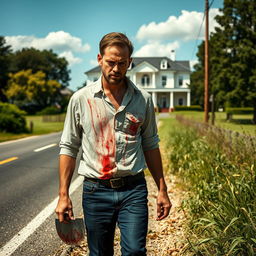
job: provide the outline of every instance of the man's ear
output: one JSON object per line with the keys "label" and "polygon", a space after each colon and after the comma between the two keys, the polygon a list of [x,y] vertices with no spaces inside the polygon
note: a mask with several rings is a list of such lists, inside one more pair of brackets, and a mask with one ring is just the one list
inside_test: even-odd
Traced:
{"label": "man's ear", "polygon": [[102,58],[103,58],[100,53],[99,55],[98,53],[97,57],[98,63],[101,67],[102,65]]}

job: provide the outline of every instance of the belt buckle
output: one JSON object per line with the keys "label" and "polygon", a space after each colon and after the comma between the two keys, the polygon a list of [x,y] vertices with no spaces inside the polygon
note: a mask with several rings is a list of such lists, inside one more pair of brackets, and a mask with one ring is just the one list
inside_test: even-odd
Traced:
{"label": "belt buckle", "polygon": [[115,179],[110,179],[110,183],[111,187],[112,188],[116,189],[121,187],[124,186],[124,180],[121,178],[113,178]]}

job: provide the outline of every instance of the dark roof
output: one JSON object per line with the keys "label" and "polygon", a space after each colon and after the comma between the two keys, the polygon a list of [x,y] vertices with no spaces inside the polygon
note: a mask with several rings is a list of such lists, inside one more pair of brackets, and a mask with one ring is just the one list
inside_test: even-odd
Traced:
{"label": "dark roof", "polygon": [[[158,69],[160,69],[160,64],[163,59],[166,59],[167,61],[167,69],[165,70],[180,71],[190,71],[190,66],[189,61],[173,61],[169,58],[165,57],[133,57],[132,68],[133,69],[134,68],[143,62],[147,62],[153,66]],[[100,72],[101,70],[99,66],[97,66],[85,72],[85,73]]]}

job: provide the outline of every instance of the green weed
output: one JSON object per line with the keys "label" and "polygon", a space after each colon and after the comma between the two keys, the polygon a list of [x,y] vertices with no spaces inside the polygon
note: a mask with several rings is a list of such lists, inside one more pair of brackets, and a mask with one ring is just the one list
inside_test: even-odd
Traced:
{"label": "green weed", "polygon": [[[168,132],[165,132],[165,145],[169,160],[170,170],[181,178],[188,195],[182,206],[188,213],[189,219],[189,251],[194,255],[230,255],[249,256],[256,255],[256,174],[255,161],[256,149],[255,138],[234,133],[227,132],[219,128],[217,129],[181,118],[178,122],[169,127]],[[166,119],[162,122],[168,122]]]}

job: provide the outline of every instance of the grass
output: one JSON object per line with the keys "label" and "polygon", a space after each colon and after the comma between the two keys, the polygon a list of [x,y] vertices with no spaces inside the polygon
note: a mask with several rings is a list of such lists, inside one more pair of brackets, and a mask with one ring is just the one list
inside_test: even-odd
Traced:
{"label": "grass", "polygon": [[174,119],[170,120],[162,120],[163,124],[160,128],[160,136],[165,146],[171,170],[175,175],[179,176],[183,186],[187,191],[188,198],[183,203],[183,208],[186,212],[189,221],[188,226],[188,243],[190,246],[186,255],[207,255],[251,256],[256,254],[256,206],[255,202],[256,192],[256,148],[255,141],[249,138],[245,141],[245,136],[238,135],[230,138],[229,133],[219,129],[212,130],[199,123],[196,127],[194,122],[183,120],[182,124]]}
{"label": "grass", "polygon": [[[232,121],[226,121],[226,113],[224,112],[216,112],[215,115],[216,115],[215,124],[217,126],[226,129],[250,135],[256,136],[256,125],[252,124],[252,120],[253,116],[251,115],[234,115]],[[185,116],[186,117],[191,118],[194,120],[199,121],[203,121],[204,117],[204,113],[203,112],[195,111],[177,111],[173,113],[170,114],[172,115],[176,115],[176,114]],[[210,118],[209,123],[211,123],[211,119]]]}
{"label": "grass", "polygon": [[1,142],[18,139],[30,136],[37,135],[45,134],[55,132],[61,131],[63,128],[63,126],[64,122],[43,122],[43,117],[41,116],[26,116],[27,126],[28,129],[30,129],[30,123],[33,122],[33,132],[31,133],[14,134],[10,133],[0,133],[0,142]]}

